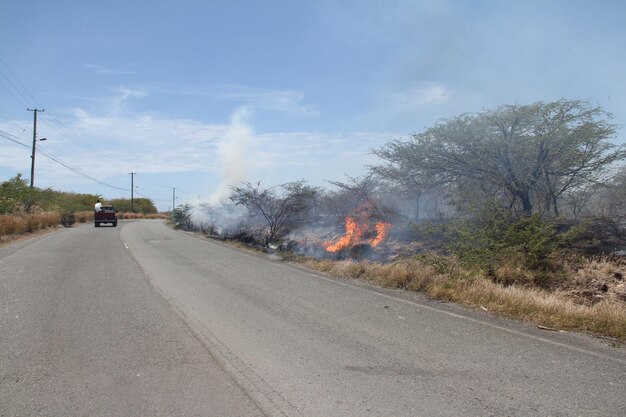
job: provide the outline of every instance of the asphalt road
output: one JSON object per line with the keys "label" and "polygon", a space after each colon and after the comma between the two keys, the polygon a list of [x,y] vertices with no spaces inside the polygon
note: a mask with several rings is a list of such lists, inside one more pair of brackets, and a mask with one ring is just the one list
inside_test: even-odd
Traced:
{"label": "asphalt road", "polygon": [[172,230],[159,221],[121,222],[117,228],[80,227],[0,248],[0,415],[205,415],[236,416],[257,415],[286,416],[626,416],[626,352],[586,336],[542,331],[533,326],[494,318],[484,314],[406,294],[333,279],[279,261]]}

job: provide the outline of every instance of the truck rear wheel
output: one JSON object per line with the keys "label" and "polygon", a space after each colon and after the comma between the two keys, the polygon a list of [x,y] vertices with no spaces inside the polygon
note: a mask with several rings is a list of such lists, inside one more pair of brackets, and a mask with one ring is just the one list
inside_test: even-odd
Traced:
{"label": "truck rear wheel", "polygon": [[100,225],[100,223],[98,222],[94,222],[94,226],[97,227],[101,226]]}

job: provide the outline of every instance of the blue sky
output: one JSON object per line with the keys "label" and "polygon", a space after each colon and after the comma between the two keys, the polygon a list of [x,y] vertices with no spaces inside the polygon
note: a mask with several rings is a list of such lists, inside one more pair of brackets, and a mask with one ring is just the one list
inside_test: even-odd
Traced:
{"label": "blue sky", "polygon": [[[80,172],[107,184],[95,183],[37,152],[35,182],[40,187],[101,194],[106,198],[130,197],[130,172],[136,172],[136,192],[154,199],[161,210],[171,207],[171,187],[177,187],[178,203],[218,200],[231,185],[245,179],[273,185],[303,178],[316,185],[364,173],[366,164],[375,162],[368,150],[432,125],[439,119],[513,103],[525,104],[562,98],[588,100],[615,114],[614,122],[623,125],[626,120],[626,25],[626,3],[618,1],[189,1],[2,1],[0,8],[0,131],[29,146],[32,142],[32,115],[25,107],[45,108],[38,120],[38,136],[49,138],[37,147]],[[20,173],[30,177],[30,149],[0,136],[0,181]],[[615,142],[623,143],[623,130]]]}

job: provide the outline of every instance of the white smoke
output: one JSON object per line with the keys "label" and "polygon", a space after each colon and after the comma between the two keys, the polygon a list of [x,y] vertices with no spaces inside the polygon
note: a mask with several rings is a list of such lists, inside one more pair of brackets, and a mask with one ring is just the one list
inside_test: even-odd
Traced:
{"label": "white smoke", "polygon": [[199,229],[203,231],[222,236],[228,236],[238,233],[242,227],[246,226],[247,210],[242,206],[237,206],[233,203],[224,199],[221,203],[215,205],[207,203],[203,203],[196,206],[193,212],[192,219],[195,226]]}
{"label": "white smoke", "polygon": [[229,186],[236,185],[243,181],[246,177],[248,168],[251,164],[247,156],[255,154],[252,148],[254,145],[254,133],[248,122],[250,115],[250,111],[245,107],[240,107],[234,111],[228,128],[224,135],[220,138],[217,147],[216,164],[219,171],[220,178],[220,182],[217,188],[209,198],[209,203],[213,205],[217,205],[229,195],[230,191]]}

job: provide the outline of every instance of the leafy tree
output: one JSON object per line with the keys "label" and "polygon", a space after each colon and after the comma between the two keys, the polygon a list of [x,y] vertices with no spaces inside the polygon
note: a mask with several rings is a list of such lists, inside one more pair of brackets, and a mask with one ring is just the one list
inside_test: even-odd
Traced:
{"label": "leafy tree", "polygon": [[14,212],[17,208],[20,205],[27,209],[33,206],[35,201],[34,190],[29,187],[28,181],[22,178],[22,174],[18,173],[16,176],[0,184],[0,214],[6,214]]}
{"label": "leafy tree", "polygon": [[30,189],[28,181],[24,180],[19,172],[16,176],[0,184],[0,214],[26,212],[32,212],[37,210],[56,211],[64,213],[72,213],[76,211],[91,210],[95,201],[99,198],[99,196],[90,194],[80,194],[56,191],[49,188],[43,189],[35,187]]}
{"label": "leafy tree", "polygon": [[172,212],[171,219],[174,224],[176,228],[180,228],[184,230],[194,230],[194,225],[192,219],[192,214],[193,210],[190,204],[186,204],[175,208]]}
{"label": "leafy tree", "polygon": [[249,182],[244,182],[239,186],[231,187],[232,191],[230,198],[236,205],[241,205],[247,208],[250,214],[262,218],[266,224],[265,245],[277,239],[286,230],[288,225],[294,222],[308,211],[310,203],[314,198],[318,190],[316,187],[307,186],[304,180],[294,181],[279,186],[266,188],[262,186],[260,182],[253,184]]}
{"label": "leafy tree", "polygon": [[152,214],[157,213],[157,209],[151,199],[145,198],[134,198],[131,205],[131,199],[116,199],[110,200],[110,203],[118,210],[122,212],[131,212],[147,214]]}
{"label": "leafy tree", "polygon": [[569,190],[598,180],[613,162],[626,158],[626,151],[621,147],[617,147],[608,140],[616,135],[617,126],[609,122],[611,115],[600,108],[578,100],[560,100],[552,103],[538,103],[523,106],[510,105],[476,114],[466,114],[443,121],[406,141],[396,140],[373,152],[383,160],[383,164],[373,167],[374,172],[391,181],[407,185],[411,184],[418,190],[427,187],[446,187],[459,190],[473,190],[474,195],[478,194],[502,201],[512,211],[527,214],[550,212],[559,215],[559,198]]}

